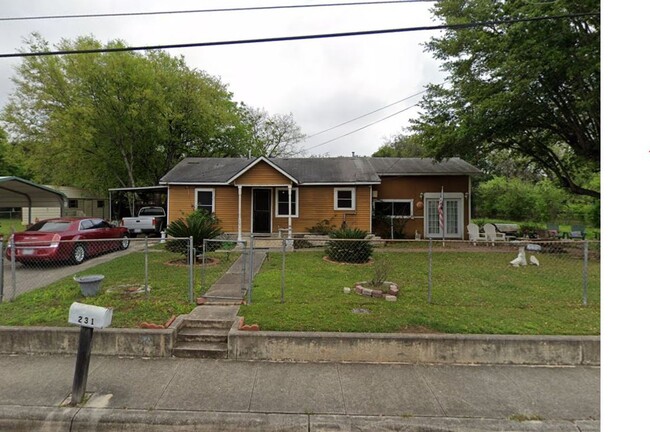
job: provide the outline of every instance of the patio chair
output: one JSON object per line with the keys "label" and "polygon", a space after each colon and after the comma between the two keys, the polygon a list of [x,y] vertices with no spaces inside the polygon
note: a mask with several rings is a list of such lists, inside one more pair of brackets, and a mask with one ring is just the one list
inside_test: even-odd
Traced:
{"label": "patio chair", "polygon": [[474,243],[475,245],[477,241],[486,241],[487,239],[485,235],[486,234],[480,233],[479,226],[473,223],[469,223],[467,226],[468,236],[469,234],[469,240]]}
{"label": "patio chair", "polygon": [[582,225],[572,225],[571,227],[571,231],[569,235],[569,238],[574,239],[579,239],[584,240],[586,236],[586,231],[584,226]]}
{"label": "patio chair", "polygon": [[497,231],[495,225],[491,223],[484,224],[483,230],[486,236],[486,240],[491,242],[494,244],[495,241],[506,241],[506,235],[503,233]]}
{"label": "patio chair", "polygon": [[548,237],[555,239],[560,237],[560,229],[558,224],[548,223],[547,224],[547,231]]}

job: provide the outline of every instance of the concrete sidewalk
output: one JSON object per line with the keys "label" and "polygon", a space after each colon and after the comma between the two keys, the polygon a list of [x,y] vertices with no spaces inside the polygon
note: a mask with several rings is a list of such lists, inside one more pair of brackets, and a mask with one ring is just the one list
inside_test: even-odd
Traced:
{"label": "concrete sidewalk", "polygon": [[5,356],[0,356],[0,431],[115,431],[285,431],[308,432],[353,431],[560,431],[583,432],[600,430],[600,367],[582,367],[461,366],[386,364],[246,362],[173,358],[149,359],[93,356],[86,391],[93,394],[82,408],[62,407],[71,390],[75,361],[75,356]]}

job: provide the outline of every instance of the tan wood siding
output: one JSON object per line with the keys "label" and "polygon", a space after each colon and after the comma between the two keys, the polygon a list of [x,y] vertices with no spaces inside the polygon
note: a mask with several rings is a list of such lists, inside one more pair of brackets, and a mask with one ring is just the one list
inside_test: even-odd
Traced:
{"label": "tan wood siding", "polygon": [[[309,228],[314,226],[319,222],[326,219],[333,225],[339,228],[344,220],[349,228],[358,228],[366,231],[370,231],[370,217],[371,213],[370,200],[370,186],[356,186],[356,210],[334,210],[334,186],[301,186],[299,190],[299,218],[292,218],[292,228],[295,233],[307,233]],[[274,231],[288,227],[288,218],[283,218],[274,217]]]}
{"label": "tan wood siding", "polygon": [[[381,177],[381,184],[374,187],[377,192],[376,200],[408,199],[413,200],[413,213],[414,219],[407,222],[405,227],[404,232],[408,238],[413,238],[416,230],[422,235],[424,226],[424,207],[417,209],[417,204],[420,200],[420,193],[439,193],[444,186],[444,193],[458,192],[456,193],[465,193],[469,192],[469,180],[467,176],[412,176],[410,177]],[[464,203],[463,222],[463,238],[467,238],[466,227],[469,220],[469,200],[465,199]]]}
{"label": "tan wood siding", "polygon": [[290,179],[289,179],[267,163],[262,161],[253,167],[251,169],[235,180],[235,185],[257,185],[261,186],[266,185],[287,185],[292,183]]}

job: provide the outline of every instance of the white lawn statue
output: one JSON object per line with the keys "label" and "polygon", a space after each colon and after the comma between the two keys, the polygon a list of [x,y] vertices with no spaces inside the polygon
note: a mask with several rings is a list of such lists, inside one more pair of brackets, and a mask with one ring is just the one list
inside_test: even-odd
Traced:
{"label": "white lawn statue", "polygon": [[530,258],[530,263],[533,265],[539,266],[540,265],[539,261],[535,256],[531,255]]}
{"label": "white lawn statue", "polygon": [[510,262],[510,265],[515,266],[513,267],[525,266],[527,265],[525,251],[524,247],[519,247],[519,252],[517,258],[516,258]]}

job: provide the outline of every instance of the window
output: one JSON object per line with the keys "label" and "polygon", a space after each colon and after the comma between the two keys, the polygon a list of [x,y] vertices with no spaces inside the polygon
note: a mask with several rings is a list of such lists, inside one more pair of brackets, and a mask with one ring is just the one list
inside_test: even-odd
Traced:
{"label": "window", "polygon": [[334,210],[355,210],[355,188],[334,188]]}
{"label": "window", "polygon": [[[289,193],[288,189],[276,189],[276,217],[289,217]],[[291,217],[298,217],[298,189],[292,189],[291,194]]]}
{"label": "window", "polygon": [[413,216],[413,200],[384,200],[380,201],[374,201],[375,217],[392,217],[396,218],[411,217]]}
{"label": "window", "polygon": [[195,209],[199,210],[200,209],[205,211],[208,213],[214,213],[214,189],[196,189],[195,194]]}
{"label": "window", "polygon": [[68,208],[78,208],[78,200],[76,199],[69,199],[68,202]]}
{"label": "window", "polygon": [[104,208],[105,204],[104,200],[98,200],[97,203],[97,208]]}

